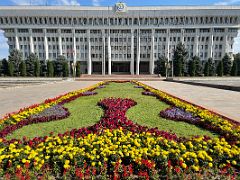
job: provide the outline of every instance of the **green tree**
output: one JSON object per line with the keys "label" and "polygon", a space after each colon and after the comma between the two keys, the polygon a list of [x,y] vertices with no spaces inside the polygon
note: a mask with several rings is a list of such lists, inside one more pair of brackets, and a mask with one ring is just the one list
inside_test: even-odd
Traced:
{"label": "green tree", "polygon": [[225,54],[222,60],[223,66],[223,75],[230,75],[231,69],[232,64],[230,56],[227,54]]}
{"label": "green tree", "polygon": [[26,65],[25,61],[22,61],[19,68],[20,68],[20,75],[24,77],[27,75],[26,69]]}
{"label": "green tree", "polygon": [[61,77],[63,76],[63,69],[64,71],[63,66],[65,61],[66,62],[67,61],[65,57],[65,56],[60,55],[59,57],[58,55],[58,57],[54,64],[55,64],[55,68],[54,71],[56,76]]}
{"label": "green tree", "polygon": [[240,76],[240,53],[236,54],[234,57],[235,62],[236,60],[236,64],[237,68],[236,66],[237,72],[237,76]]}
{"label": "green tree", "polygon": [[223,76],[223,62],[221,61],[220,60],[217,66],[217,75],[219,76]]}
{"label": "green tree", "polygon": [[181,43],[179,43],[176,47],[175,51],[174,49],[173,58],[174,74],[176,76],[183,76],[186,71],[186,61],[188,53],[185,48],[185,46]]}
{"label": "green tree", "polygon": [[10,62],[12,62],[14,69],[14,74],[17,76],[21,75],[20,74],[19,68],[20,64],[22,61],[22,55],[21,51],[14,49],[10,52],[10,54],[8,60]]}
{"label": "green tree", "polygon": [[12,61],[8,61],[8,75],[10,76],[14,76],[14,65]]}
{"label": "green tree", "polygon": [[204,76],[209,76],[209,66],[208,62],[209,61],[205,62],[204,69]]}
{"label": "green tree", "polygon": [[80,62],[79,60],[76,64],[76,77],[79,77],[81,73],[80,68]]}
{"label": "green tree", "polygon": [[8,61],[4,58],[2,61],[2,72],[4,75],[8,75]]}
{"label": "green tree", "polygon": [[54,66],[52,61],[47,61],[47,73],[48,77],[53,77],[54,75]]}
{"label": "green tree", "polygon": [[40,64],[39,60],[38,60],[34,62],[34,75],[37,77],[41,76],[40,75]]}
{"label": "green tree", "polygon": [[67,61],[64,61],[63,64],[63,77],[68,77],[69,75],[69,66]]}
{"label": "green tree", "polygon": [[209,58],[208,61],[209,72],[209,76],[215,76],[216,72],[215,71],[215,64],[212,58]]}
{"label": "green tree", "polygon": [[3,73],[2,72],[2,68],[3,64],[2,66],[2,60],[0,60],[0,77]]}
{"label": "green tree", "polygon": [[194,56],[193,59],[195,62],[196,70],[195,75],[197,76],[201,76],[202,74],[202,69],[203,69],[201,61],[199,57],[198,56]]}
{"label": "green tree", "polygon": [[196,74],[196,61],[194,59],[190,59],[192,60],[189,60],[188,65],[188,74],[191,76],[195,76]]}
{"label": "green tree", "polygon": [[159,59],[159,60],[156,61],[156,66],[154,70],[154,73],[157,74],[161,74],[161,76],[166,76],[166,64],[168,61],[168,60],[165,56],[161,56]]}
{"label": "green tree", "polygon": [[233,64],[231,70],[231,76],[237,76],[238,71],[237,68],[237,60],[234,59]]}
{"label": "green tree", "polygon": [[27,76],[32,76],[30,77],[35,76],[35,62],[38,61],[38,58],[36,54],[32,53],[27,57],[26,62]]}
{"label": "green tree", "polygon": [[46,77],[47,73],[47,63],[46,65],[45,61],[40,61],[40,76]]}

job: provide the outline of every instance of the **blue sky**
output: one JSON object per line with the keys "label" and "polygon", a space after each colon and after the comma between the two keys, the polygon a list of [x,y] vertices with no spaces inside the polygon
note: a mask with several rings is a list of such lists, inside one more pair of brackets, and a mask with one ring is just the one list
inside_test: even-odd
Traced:
{"label": "blue sky", "polygon": [[[112,6],[117,2],[119,2],[118,0],[1,0],[0,2],[0,6],[13,5],[66,5],[77,5],[84,6],[88,5],[93,6]],[[240,5],[240,0],[198,0],[192,1],[194,0],[170,0],[172,1],[166,0],[122,0],[121,2],[125,2],[128,6],[138,6],[159,5]],[[0,31],[0,59],[8,56],[8,47],[2,31]],[[234,52],[240,52],[240,36],[238,36],[235,41],[234,48]]]}

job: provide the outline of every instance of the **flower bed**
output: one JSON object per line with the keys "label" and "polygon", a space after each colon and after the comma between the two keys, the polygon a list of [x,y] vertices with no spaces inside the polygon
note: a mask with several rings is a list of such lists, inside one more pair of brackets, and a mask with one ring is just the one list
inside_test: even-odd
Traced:
{"label": "flower bed", "polygon": [[233,143],[235,143],[240,144],[240,127],[238,122],[230,121],[216,114],[215,113],[203,108],[189,103],[185,101],[173,96],[159,90],[153,88],[142,83],[138,82],[136,82],[139,86],[143,86],[146,91],[149,91],[155,94],[161,100],[173,106],[177,107],[193,114],[193,116],[199,117],[201,119],[200,124],[202,127],[212,131],[216,132],[221,135],[222,135],[227,139]]}
{"label": "flower bed", "polygon": [[25,119],[24,119],[17,123],[12,125],[7,126],[0,131],[0,138],[6,137],[8,135],[14,131],[23,127],[31,124],[35,124],[39,123],[46,122],[63,119],[68,117],[70,114],[67,108],[65,108],[60,105],[55,105],[44,110],[38,114],[36,114],[32,115]]}
{"label": "flower bed", "polygon": [[[85,92],[89,92],[104,84],[104,82],[101,82],[97,84],[80,90],[71,92],[54,98],[45,100],[44,102],[40,104],[36,104],[26,108],[21,109],[17,112],[10,113],[1,119],[0,120],[0,130],[4,129],[5,128],[10,125],[15,125],[21,121],[26,119],[32,115],[38,114],[39,113],[50,107],[58,104],[61,105],[69,102],[76,99],[77,98],[83,96]],[[84,95],[94,95],[95,93],[96,92],[92,93],[87,93]]]}
{"label": "flower bed", "polygon": [[[239,141],[227,141],[223,138],[196,137],[188,138],[180,138],[169,132],[161,131],[156,128],[149,128],[135,123],[126,117],[127,110],[137,104],[133,99],[107,98],[102,100],[97,104],[104,109],[104,114],[100,121],[92,126],[76,129],[54,136],[36,137],[32,139],[23,138],[23,140],[10,140],[0,139],[0,176],[9,179],[46,179],[50,178],[57,179],[61,178],[70,179],[89,179],[93,178],[106,179],[136,179],[140,178],[149,179],[178,179],[193,178],[206,179],[211,176],[220,179],[227,178],[237,178],[240,167],[240,146]],[[143,84],[139,84],[146,90],[155,94],[159,98],[171,104],[175,104],[179,108],[174,107],[164,111],[166,117],[178,120],[186,120],[200,122],[206,125],[208,121],[204,121],[197,113],[201,113],[201,109],[197,107],[170,96]],[[42,111],[28,116],[32,118],[39,118],[43,116],[51,117],[51,109],[60,110],[62,115],[64,115],[60,105],[72,101],[78,97],[82,96],[82,92],[60,100],[57,98],[54,100],[58,107],[54,109],[55,104]],[[232,128],[240,128],[229,122]],[[187,108],[196,108],[194,112],[188,110]],[[222,130],[217,122],[215,126]]]}

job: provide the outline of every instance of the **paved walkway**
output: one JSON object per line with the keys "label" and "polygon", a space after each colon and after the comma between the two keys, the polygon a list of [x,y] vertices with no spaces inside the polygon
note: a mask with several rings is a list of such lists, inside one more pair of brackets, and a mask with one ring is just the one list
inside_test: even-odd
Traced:
{"label": "paved walkway", "polygon": [[144,83],[153,87],[161,90],[188,101],[193,103],[204,107],[208,109],[223,115],[240,122],[240,92],[237,92],[225,90],[206,87],[196,86],[177,83],[161,81],[155,82],[157,81],[141,81]]}
{"label": "paved walkway", "polygon": [[38,85],[32,85],[23,87],[11,88],[3,89],[5,88],[0,88],[0,118],[6,114],[7,113],[13,112],[18,110],[21,108],[29,106],[33,104],[40,103],[44,101],[45,99],[52,98],[65,93],[75,90],[81,89],[97,83],[97,81],[80,82],[62,81],[64,82],[59,82],[55,83]]}

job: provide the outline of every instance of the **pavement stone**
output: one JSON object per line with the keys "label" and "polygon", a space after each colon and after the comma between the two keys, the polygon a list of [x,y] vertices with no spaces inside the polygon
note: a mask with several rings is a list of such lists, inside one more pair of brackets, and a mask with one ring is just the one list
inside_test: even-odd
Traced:
{"label": "pavement stone", "polygon": [[230,118],[239,122],[240,122],[240,92],[219,89],[207,87],[189,85],[185,84],[171,82],[161,81],[141,81],[141,82],[158,89],[185,100],[201,106],[220,114]]}

